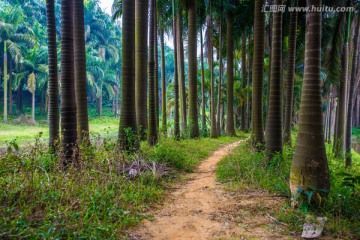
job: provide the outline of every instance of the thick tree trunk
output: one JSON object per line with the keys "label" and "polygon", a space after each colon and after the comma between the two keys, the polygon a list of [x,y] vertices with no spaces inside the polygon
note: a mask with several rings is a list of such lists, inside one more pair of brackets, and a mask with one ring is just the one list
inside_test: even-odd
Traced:
{"label": "thick tree trunk", "polygon": [[[290,185],[291,193],[293,197],[298,193],[299,189],[310,191],[314,191],[314,186],[317,190],[312,199],[315,203],[319,203],[320,199],[317,196],[324,193],[320,189],[330,190],[330,183],[329,170],[324,141],[321,90],[322,81],[320,76],[321,66],[321,12],[308,12],[306,15],[306,31],[305,54],[305,63],[302,95],[301,100],[299,119],[299,128],[297,141],[290,174]],[[319,8],[321,5],[321,0],[307,0],[307,6],[311,8],[314,7]],[[291,200],[296,201],[296,199]]]}
{"label": "thick tree trunk", "polygon": [[154,79],[155,77],[154,81],[155,101],[155,113],[156,131],[158,135],[159,125],[159,82],[158,75],[159,77],[158,71],[159,67],[158,66],[158,36],[157,17],[157,1],[155,1],[154,4]]}
{"label": "thick tree trunk", "polygon": [[122,40],[122,79],[121,108],[120,117],[119,138],[120,148],[124,150],[129,150],[134,151],[139,147],[137,141],[133,142],[134,134],[136,135],[137,131],[136,119],[135,102],[135,32],[135,2],[132,0],[123,0],[122,31],[123,29]]}
{"label": "thick tree trunk", "polygon": [[[87,97],[87,91],[86,68],[85,36],[84,15],[84,0],[73,0],[74,37],[74,56],[75,78],[76,106],[77,104],[77,125],[78,139],[80,143],[90,143],[89,130],[88,118]],[[101,106],[100,104],[100,117],[101,115]]]}
{"label": "thick tree trunk", "polygon": [[135,3],[135,63],[135,87],[136,117],[140,140],[145,140],[148,122],[147,101],[147,67],[148,55],[147,51],[148,37],[147,33],[148,25],[148,0],[136,0]]}
{"label": "thick tree trunk", "polygon": [[[271,70],[270,82],[271,82],[269,94],[269,102],[267,114],[266,137],[266,148],[268,152],[268,157],[271,158],[277,153],[282,153],[282,90],[282,32],[282,12],[273,13],[272,39]],[[282,0],[275,0],[275,5],[282,5]]]}
{"label": "thick tree trunk", "polygon": [[62,145],[63,165],[65,166],[77,160],[77,152],[76,148],[77,144],[77,121],[76,117],[77,113],[75,95],[74,72],[74,48],[73,25],[73,2],[70,0],[61,0],[61,16],[62,22],[61,31],[62,35],[61,42],[62,49],[61,54],[61,68],[62,72],[61,77],[61,123]]}
{"label": "thick tree trunk", "polygon": [[188,58],[188,64],[189,64],[188,68],[189,94],[189,124],[190,138],[196,138],[200,137],[198,121],[197,100],[197,33],[196,29],[197,7],[197,0],[193,0],[188,2]]}
{"label": "thick tree trunk", "polygon": [[356,16],[355,30],[355,34],[353,42],[353,54],[352,69],[350,81],[349,92],[349,99],[347,115],[346,132],[346,166],[348,167],[352,165],[352,156],[351,152],[352,144],[352,120],[354,96],[355,88],[354,90],[355,80],[356,82],[357,68],[358,68],[357,64],[359,45],[359,18],[360,17]]}
{"label": "thick tree trunk", "polygon": [[255,12],[254,35],[254,68],[252,71],[253,91],[252,96],[252,112],[253,142],[255,145],[264,143],[264,138],[263,115],[263,87],[264,65],[264,47],[265,18],[265,14],[261,10],[264,5],[265,1],[263,0],[255,0]]}

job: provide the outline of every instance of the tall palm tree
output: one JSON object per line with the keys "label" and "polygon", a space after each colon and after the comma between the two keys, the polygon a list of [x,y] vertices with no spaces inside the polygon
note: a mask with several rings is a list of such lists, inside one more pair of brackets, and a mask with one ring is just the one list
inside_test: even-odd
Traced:
{"label": "tall palm tree", "polygon": [[264,0],[256,0],[255,3],[254,33],[254,51],[252,75],[253,88],[252,99],[252,118],[253,136],[253,140],[254,144],[263,144],[264,140],[263,123],[263,94],[264,60],[265,22],[265,14],[261,12],[264,5]]}
{"label": "tall palm tree", "polygon": [[356,15],[355,31],[355,35],[353,41],[353,55],[352,66],[349,90],[349,99],[347,115],[346,130],[346,166],[348,167],[352,165],[352,157],[351,153],[352,143],[352,129],[353,123],[352,125],[353,110],[354,102],[355,84],[358,67],[357,64],[359,45],[359,22],[360,20],[358,15]]}
{"label": "tall palm tree", "polygon": [[61,123],[62,145],[63,163],[65,167],[74,160],[76,160],[76,153],[75,149],[77,142],[77,128],[75,92],[74,73],[74,48],[73,25],[73,4],[72,0],[62,0],[61,5],[61,44],[62,48],[61,55],[61,106],[60,110],[61,114]]}
{"label": "tall palm tree", "polygon": [[[330,186],[329,171],[324,141],[321,90],[321,78],[320,74],[321,68],[321,26],[322,21],[321,12],[308,12],[306,15],[306,22],[305,63],[303,85],[299,117],[299,125],[298,136],[290,174],[290,189],[293,197],[297,194],[299,189],[312,191],[313,188],[330,190]],[[319,8],[321,5],[321,0],[308,0],[306,5],[310,8],[315,7]]]}
{"label": "tall palm tree", "polygon": [[75,87],[76,96],[77,114],[77,120],[78,138],[79,142],[87,143],[90,141],[89,134],[88,114],[87,101],[87,92],[86,69],[86,62],[85,41],[84,8],[84,0],[73,0],[74,38],[74,47]]}
{"label": "tall palm tree", "polygon": [[161,74],[162,88],[161,86],[162,92],[162,101],[161,99],[162,105],[162,131],[166,137],[167,133],[167,117],[166,110],[167,112],[166,105],[166,85],[165,66],[165,48],[164,35],[164,31],[162,30],[160,34],[161,55]]}
{"label": "tall palm tree", "polygon": [[217,130],[219,137],[221,134],[221,103],[222,93],[221,95],[222,88],[223,68],[223,57],[222,53],[223,47],[223,33],[222,27],[223,23],[222,18],[222,10],[223,12],[222,4],[223,4],[221,0],[219,22],[219,48],[218,52],[219,58],[219,78],[218,83],[217,102],[217,115],[216,122]]}
{"label": "tall palm tree", "polygon": [[54,0],[47,0],[46,3],[47,26],[48,36],[48,55],[49,77],[48,83],[49,99],[49,110],[48,114],[49,128],[49,147],[55,149],[55,145],[59,138],[59,123],[58,100],[58,74],[57,59],[56,36],[56,30],[55,11]]}
{"label": "tall palm tree", "polygon": [[179,85],[178,78],[177,61],[178,56],[177,45],[177,28],[175,12],[176,14],[176,5],[175,0],[172,0],[172,5],[173,25],[173,29],[174,49],[174,99],[174,136],[176,140],[180,140],[180,128],[179,109]]}
{"label": "tall palm tree", "polygon": [[206,136],[207,135],[206,116],[206,108],[205,89],[205,78],[204,74],[205,74],[204,66],[204,62],[203,43],[203,36],[202,27],[200,27],[200,40],[201,52],[200,56],[201,60],[201,107],[202,117],[202,134]]}
{"label": "tall palm tree", "polygon": [[[289,44],[288,57],[288,69],[286,87],[286,101],[284,121],[284,143],[290,146],[292,145],[291,138],[291,123],[293,108],[294,83],[295,64],[296,52],[296,40],[297,18],[297,13],[293,11],[290,15],[290,24],[288,44]],[[295,0],[294,6],[296,7],[298,4],[298,0]]]}
{"label": "tall palm tree", "polygon": [[4,100],[4,104],[3,121],[6,122],[8,121],[7,101],[7,92],[8,94],[7,85],[8,78],[7,69],[7,50],[6,43],[4,40],[4,58],[3,56],[4,64],[3,78]]}
{"label": "tall palm tree", "polygon": [[122,38],[122,95],[120,118],[119,137],[119,141],[121,149],[126,150],[134,150],[138,147],[136,142],[131,142],[137,130],[136,122],[135,101],[135,49],[135,2],[132,0],[123,0],[122,31],[123,29]]}
{"label": "tall palm tree", "polygon": [[[242,58],[241,62],[242,80],[242,88],[245,89],[246,87],[246,39],[245,35],[243,35],[242,40]],[[247,127],[246,107],[246,104],[248,100],[247,98],[246,100],[243,104],[241,108],[241,130],[244,131]]]}
{"label": "tall palm tree", "polygon": [[227,50],[227,111],[226,128],[226,132],[227,134],[232,136],[236,135],[234,121],[234,108],[233,104],[234,100],[234,78],[233,80],[234,74],[234,51],[233,28],[233,14],[231,10],[229,10],[227,16],[227,30],[226,34],[227,34],[226,38]]}
{"label": "tall palm tree", "polygon": [[209,3],[207,20],[207,53],[208,65],[210,69],[211,77],[210,75],[211,80],[210,95],[210,117],[211,121],[210,132],[210,136],[211,138],[215,138],[218,136],[217,131],[216,117],[215,106],[215,90],[214,77],[213,56],[213,44],[212,37],[213,39],[212,16],[212,1],[210,0]]}
{"label": "tall palm tree", "polygon": [[148,0],[136,0],[135,3],[135,68],[135,87],[136,117],[139,134],[139,138],[142,140],[146,139],[145,133],[147,129],[148,120],[147,115],[147,59],[148,58],[147,51],[147,41],[148,37],[147,33],[148,25]]}
{"label": "tall palm tree", "polygon": [[[269,104],[267,113],[266,136],[266,148],[268,152],[268,157],[271,158],[277,152],[282,153],[282,100],[282,86],[281,82],[282,78],[282,23],[282,12],[280,11],[273,14],[272,38],[271,57],[271,72],[270,81],[271,83],[269,93]],[[275,0],[275,5],[282,5],[282,0]]]}
{"label": "tall palm tree", "polygon": [[180,96],[181,121],[182,134],[186,137],[187,127],[187,111],[186,96],[185,75],[184,56],[183,35],[183,28],[182,7],[182,3],[180,2],[178,6],[178,11],[176,17],[177,31],[176,35],[177,39],[178,63],[178,76],[179,78]]}
{"label": "tall palm tree", "polygon": [[197,99],[197,32],[196,27],[197,5],[197,0],[193,0],[188,2],[188,58],[189,68],[188,72],[189,72],[188,76],[189,82],[189,122],[190,138],[197,138],[200,136],[198,122]]}
{"label": "tall palm tree", "polygon": [[154,78],[155,100],[155,110],[156,128],[158,132],[159,126],[159,86],[158,71],[159,67],[158,60],[158,20],[157,1],[159,0],[156,0],[154,3],[154,75],[155,73]]}
{"label": "tall palm tree", "polygon": [[154,30],[156,22],[155,21],[155,10],[156,12],[155,3],[156,0],[150,0],[150,9],[149,42],[150,47],[149,50],[148,73],[149,81],[148,87],[149,97],[149,107],[148,140],[149,145],[152,146],[156,145],[157,141],[158,141],[157,137],[156,116],[156,96],[155,96],[157,89],[155,89],[155,82],[157,78],[155,71],[155,56],[154,52],[155,50],[154,46],[156,39],[156,35]]}

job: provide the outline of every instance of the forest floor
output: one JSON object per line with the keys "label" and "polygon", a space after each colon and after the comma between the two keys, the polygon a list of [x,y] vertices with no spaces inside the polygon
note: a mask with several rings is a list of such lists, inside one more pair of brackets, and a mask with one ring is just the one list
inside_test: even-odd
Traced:
{"label": "forest floor", "polygon": [[279,209],[285,202],[287,198],[270,194],[266,191],[253,190],[249,189],[240,193],[235,194],[225,191],[221,184],[216,181],[215,166],[222,158],[231,153],[231,151],[245,140],[230,144],[215,151],[212,156],[203,161],[194,172],[187,175],[184,180],[177,183],[162,206],[152,212],[154,219],[153,221],[145,220],[135,229],[131,229],[127,237],[133,240],[141,239],[157,239],[161,240],[174,239],[195,239],[199,240],[206,239],[296,239],[295,233],[290,232],[280,223],[269,214],[270,210]]}

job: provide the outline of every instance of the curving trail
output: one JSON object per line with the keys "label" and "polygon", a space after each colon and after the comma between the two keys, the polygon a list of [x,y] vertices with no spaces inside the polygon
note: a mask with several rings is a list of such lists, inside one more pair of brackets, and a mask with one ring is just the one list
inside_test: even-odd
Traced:
{"label": "curving trail", "polygon": [[216,183],[216,177],[214,171],[216,165],[221,159],[227,155],[244,140],[225,146],[214,152],[212,156],[203,161],[194,173],[189,174],[186,182],[178,185],[175,191],[170,194],[164,205],[158,210],[154,212],[154,221],[145,220],[140,226],[129,235],[129,239],[177,240],[181,239],[185,240],[225,239],[233,238],[240,239],[248,239],[248,237],[255,237],[255,239],[294,239],[293,237],[288,238],[280,234],[272,228],[268,229],[265,226],[273,224],[266,212],[259,214],[258,209],[263,206],[270,208],[268,204],[277,205],[284,201],[280,199],[269,195],[265,192],[253,191],[245,193],[241,195],[233,196],[221,189],[220,185]]}

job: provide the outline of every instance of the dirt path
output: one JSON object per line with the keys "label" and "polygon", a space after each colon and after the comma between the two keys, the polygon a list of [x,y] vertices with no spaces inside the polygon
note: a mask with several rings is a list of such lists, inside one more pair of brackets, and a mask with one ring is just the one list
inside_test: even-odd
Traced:
{"label": "dirt path", "polygon": [[188,175],[188,180],[181,185],[179,183],[175,191],[170,194],[163,207],[154,213],[154,221],[145,221],[134,231],[130,234],[130,239],[138,239],[173,240],[182,239],[187,240],[194,239],[198,240],[207,239],[227,239],[231,238],[242,239],[248,239],[249,236],[253,239],[294,239],[294,237],[287,237],[280,234],[279,228],[270,218],[265,209],[282,204],[283,200],[269,195],[265,192],[247,192],[240,195],[233,196],[221,189],[221,187],[216,181],[216,177],[214,172],[215,166],[220,160],[242,142],[240,141],[226,146],[214,152],[212,156],[202,162],[195,172]]}

